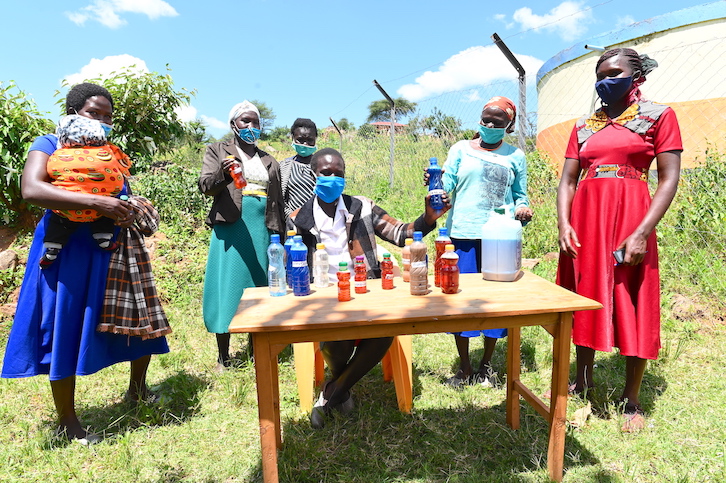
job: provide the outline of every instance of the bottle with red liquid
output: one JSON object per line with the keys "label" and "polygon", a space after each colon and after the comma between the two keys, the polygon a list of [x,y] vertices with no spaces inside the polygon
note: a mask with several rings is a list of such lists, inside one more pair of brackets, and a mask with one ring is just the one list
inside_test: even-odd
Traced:
{"label": "bottle with red liquid", "polygon": [[394,288],[393,271],[393,264],[390,253],[383,253],[383,260],[381,263],[381,270],[382,290],[390,290]]}
{"label": "bottle with red liquid", "polygon": [[247,186],[247,182],[243,172],[243,168],[241,163],[238,161],[236,161],[230,165],[230,173],[233,179],[234,184],[237,189],[242,189]]}
{"label": "bottle with red liquid", "polygon": [[360,255],[355,257],[355,262],[354,269],[355,273],[354,278],[355,293],[359,294],[363,294],[367,292],[367,286],[366,282],[367,278],[367,271],[364,259],[364,256]]}
{"label": "bottle with red liquid", "polygon": [[405,245],[402,251],[402,278],[403,282],[410,282],[410,247],[413,241],[413,238],[405,238]]}
{"label": "bottle with red liquid", "polygon": [[338,299],[340,302],[349,301],[351,300],[350,285],[350,273],[348,270],[347,262],[339,262],[339,269],[337,273],[338,283]]}
{"label": "bottle with red liquid", "polygon": [[451,239],[448,235],[448,230],[446,227],[439,228],[439,236],[435,240],[435,244],[436,256],[434,264],[434,283],[436,287],[441,287],[440,277],[440,273],[442,265],[441,256],[444,254],[446,245],[451,243]]}
{"label": "bottle with red liquid", "polygon": [[444,294],[454,294],[458,292],[459,286],[459,277],[458,256],[454,251],[454,244],[447,244],[445,247],[445,251],[441,257],[442,263],[440,276],[441,280],[441,289]]}

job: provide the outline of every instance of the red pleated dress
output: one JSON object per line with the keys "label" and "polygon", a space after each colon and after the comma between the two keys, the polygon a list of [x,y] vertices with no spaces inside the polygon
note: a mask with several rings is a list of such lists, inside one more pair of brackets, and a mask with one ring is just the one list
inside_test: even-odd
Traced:
{"label": "red pleated dress", "polygon": [[674,112],[667,106],[644,101],[631,105],[619,118],[611,120],[601,111],[578,121],[572,133],[565,157],[578,160],[584,173],[573,198],[570,222],[581,243],[576,260],[561,252],[557,277],[558,284],[601,303],[601,310],[575,312],[573,324],[573,343],[608,353],[616,346],[622,355],[656,360],[660,347],[660,284],[655,230],[647,240],[647,252],[642,263],[634,266],[617,265],[612,253],[639,225],[650,206],[651,198],[647,181],[649,167],[658,153],[682,149],[680,131]]}

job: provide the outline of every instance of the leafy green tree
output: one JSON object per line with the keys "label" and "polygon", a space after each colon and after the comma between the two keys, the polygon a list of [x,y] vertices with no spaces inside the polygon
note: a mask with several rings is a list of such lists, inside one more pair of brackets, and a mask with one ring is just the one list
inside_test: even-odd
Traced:
{"label": "leafy green tree", "polygon": [[[162,154],[170,151],[179,141],[187,135],[187,127],[179,120],[176,109],[189,103],[196,92],[183,89],[176,91],[170,74],[161,74],[154,72],[140,73],[133,65],[112,73],[108,77],[91,79],[86,81],[102,85],[108,89],[114,99],[114,129],[111,134],[110,141],[116,144],[133,159],[137,170],[142,170],[147,167],[154,152]],[[58,99],[57,104],[63,106],[66,99]],[[64,81],[63,86],[68,87],[68,83]]]}
{"label": "leafy green tree", "polygon": [[42,118],[33,100],[17,87],[11,80],[6,86],[0,81],[0,204],[0,211],[4,224],[8,224],[12,221],[17,221],[19,225],[26,227],[33,226],[37,218],[43,212],[22,199],[20,188],[20,176],[24,166],[28,149],[35,137],[54,131],[54,126],[52,122]]}
{"label": "leafy green tree", "polygon": [[377,131],[376,127],[370,124],[363,124],[357,131],[357,136],[364,139],[372,139],[377,135]]}
{"label": "leafy green tree", "polygon": [[286,142],[290,142],[290,128],[286,126],[279,126],[274,128],[265,136],[265,140],[273,141]]}
{"label": "leafy green tree", "polygon": [[355,130],[355,125],[346,118],[341,118],[337,123],[337,125],[341,131],[351,131]]}
{"label": "leafy green tree", "polygon": [[[391,113],[391,106],[389,101],[385,99],[381,99],[373,102],[368,106],[369,114],[367,121],[368,122],[390,121]],[[417,104],[401,97],[394,99],[396,116],[397,120],[410,114],[416,110]]]}
{"label": "leafy green tree", "polygon": [[276,118],[273,109],[267,106],[264,102],[255,100],[249,101],[258,108],[260,115],[260,127],[262,131],[262,138],[266,140],[266,131],[270,130],[272,127]]}
{"label": "leafy green tree", "polygon": [[461,126],[461,121],[457,118],[446,115],[437,108],[434,108],[432,114],[423,118],[421,121],[421,127],[425,130],[440,138],[446,137],[453,138],[459,135]]}

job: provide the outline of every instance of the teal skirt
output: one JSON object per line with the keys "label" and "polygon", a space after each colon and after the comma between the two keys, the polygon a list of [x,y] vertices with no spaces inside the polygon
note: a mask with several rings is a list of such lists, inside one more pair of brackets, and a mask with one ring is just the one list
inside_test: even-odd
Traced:
{"label": "teal skirt", "polygon": [[203,317],[207,330],[212,333],[227,333],[231,320],[235,314],[241,297],[245,288],[252,287],[267,286],[267,269],[268,265],[267,250],[269,243],[270,233],[265,224],[265,210],[268,200],[263,196],[242,196],[242,212],[245,216],[233,223],[221,223],[213,226],[205,276],[203,302]]}

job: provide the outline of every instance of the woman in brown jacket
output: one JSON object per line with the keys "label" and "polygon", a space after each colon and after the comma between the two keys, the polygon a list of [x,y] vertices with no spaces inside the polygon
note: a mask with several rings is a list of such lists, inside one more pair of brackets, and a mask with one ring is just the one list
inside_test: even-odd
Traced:
{"label": "woman in brown jacket", "polygon": [[[216,335],[219,354],[217,370],[221,370],[230,364],[229,348],[230,338],[228,328],[245,288],[267,285],[267,248],[271,232],[281,233],[284,228],[284,219],[278,162],[270,155],[256,147],[260,134],[260,117],[258,109],[247,100],[234,106],[229,115],[230,127],[235,135],[231,141],[213,143],[207,147],[199,180],[199,189],[203,194],[215,197],[206,221],[212,228],[212,233],[205,276],[203,303],[203,316],[207,330]],[[238,189],[232,177],[231,169],[240,166],[247,185]]]}

